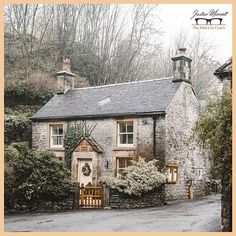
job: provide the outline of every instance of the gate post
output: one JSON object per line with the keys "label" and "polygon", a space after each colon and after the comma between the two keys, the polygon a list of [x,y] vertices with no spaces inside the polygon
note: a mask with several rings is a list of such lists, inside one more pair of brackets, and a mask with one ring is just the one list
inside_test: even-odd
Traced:
{"label": "gate post", "polygon": [[110,195],[109,197],[110,193],[110,188],[104,184],[103,183],[102,189],[103,195],[102,193],[103,197],[103,200],[102,198],[103,204],[101,205],[105,208],[108,207],[109,209],[110,205]]}
{"label": "gate post", "polygon": [[81,202],[81,206],[85,205],[84,204],[84,194],[85,188],[83,183],[82,182],[80,189]]}
{"label": "gate post", "polygon": [[78,182],[74,182],[75,191],[74,198],[74,207],[73,205],[74,210],[79,208],[80,193],[80,183]]}

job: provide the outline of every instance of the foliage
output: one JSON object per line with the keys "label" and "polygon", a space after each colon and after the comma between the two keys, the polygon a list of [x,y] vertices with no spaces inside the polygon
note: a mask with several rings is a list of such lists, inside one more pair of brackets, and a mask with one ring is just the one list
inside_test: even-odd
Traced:
{"label": "foliage", "polygon": [[32,164],[30,160],[31,159],[32,159],[29,154],[30,154],[27,144],[28,143],[21,142],[23,143],[13,143],[12,145],[6,146],[5,145],[4,152],[4,161],[5,159],[4,166],[4,195],[5,205],[8,206],[13,204],[18,201],[17,200],[19,196],[16,195],[16,190],[18,186],[22,183],[33,170],[33,166],[31,169]]}
{"label": "foliage", "polygon": [[4,40],[5,48],[4,53],[5,57],[6,79],[12,78],[27,79],[35,72],[50,73],[57,71],[59,62],[61,63],[63,57],[69,56],[74,62],[72,67],[72,71],[86,77],[92,85],[104,84],[141,79],[145,78],[153,71],[150,67],[151,61],[156,60],[156,53],[160,47],[160,40],[155,40],[151,43],[150,38],[159,38],[160,34],[160,26],[153,23],[159,21],[158,6],[150,4],[132,4],[125,6],[117,4],[82,4],[78,5],[72,4],[63,4],[59,5],[53,4],[32,4],[9,4],[4,7],[5,14],[4,25]]}
{"label": "foliage", "polygon": [[4,169],[4,187],[5,185],[4,194],[4,200],[9,204],[7,205],[12,205],[14,201],[14,192],[15,178],[14,174],[13,169],[8,163],[9,162],[5,162]]}
{"label": "foliage", "polygon": [[139,196],[142,194],[152,190],[153,189],[160,186],[161,184],[165,182],[166,178],[164,174],[163,174],[159,171],[157,165],[156,167],[157,160],[145,161],[144,158],[139,158],[138,162],[134,161],[132,161],[132,165],[124,169],[124,171],[116,178],[107,176],[103,177],[100,177],[99,182],[105,184],[111,188],[118,190],[120,192],[126,193],[126,194]]}
{"label": "foliage", "polygon": [[18,115],[20,116],[5,116],[4,136],[4,140],[5,144],[9,144],[13,142],[19,142],[26,141],[31,142],[31,120],[27,117],[23,115]]}
{"label": "foliage", "polygon": [[37,88],[34,83],[29,82],[31,81],[25,80],[20,80],[13,82],[9,82],[5,84],[4,94],[6,103],[4,104],[7,105],[17,105],[21,104],[26,105],[42,105],[46,103],[53,95],[53,90],[50,88],[45,87],[40,89]]}
{"label": "foliage", "polygon": [[99,85],[99,81],[101,80],[104,75],[103,74],[103,63],[100,57],[89,48],[86,48],[86,46],[80,44],[78,42],[74,48],[68,48],[66,49],[66,53],[71,60],[71,70],[76,73],[78,73],[80,77],[85,77],[88,81],[91,86]]}
{"label": "foliage", "polygon": [[213,174],[219,178],[222,182],[222,187],[226,190],[230,190],[232,187],[232,97],[231,93],[225,93],[221,97],[216,100],[209,103],[206,110],[205,114],[202,115],[198,121],[195,128],[195,133],[203,143],[209,147],[210,155],[212,162],[212,166]]}
{"label": "foliage", "polygon": [[6,107],[5,105],[4,109],[4,113],[5,115],[20,116],[24,116],[29,118],[33,116],[33,114],[34,114],[39,110],[41,106],[40,105],[38,106],[32,106],[22,105],[18,105],[16,106]]}
{"label": "foliage", "polygon": [[86,122],[82,122],[80,123],[68,124],[64,139],[65,157],[65,162],[66,166],[70,169],[72,154],[76,146],[83,137],[86,137],[90,136],[92,131],[95,127],[96,126],[92,126],[90,127],[86,125]]}
{"label": "foliage", "polygon": [[[70,196],[73,190],[69,171],[64,167],[62,162],[56,158],[54,154],[48,151],[34,152],[23,145],[6,147],[5,152],[5,177],[4,181],[5,185],[5,195],[6,205],[12,204],[12,201],[7,201],[13,198],[15,203],[36,203],[42,201],[50,201],[54,202],[64,200]],[[18,155],[12,155],[14,152],[18,147]]]}
{"label": "foliage", "polygon": [[16,157],[18,157],[19,153],[18,149],[13,145],[15,144],[13,144],[9,146],[5,146],[4,151],[4,158],[6,162],[7,160],[7,162],[13,158]]}

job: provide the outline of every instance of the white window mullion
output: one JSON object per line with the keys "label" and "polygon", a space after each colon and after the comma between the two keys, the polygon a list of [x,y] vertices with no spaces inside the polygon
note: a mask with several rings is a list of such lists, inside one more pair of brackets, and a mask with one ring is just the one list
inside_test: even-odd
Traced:
{"label": "white window mullion", "polygon": [[[134,133],[130,131],[133,130],[133,121],[122,121],[117,123],[118,127],[118,145],[121,146],[133,146],[133,141],[134,143],[133,137]],[[129,132],[128,129],[128,125],[129,126]],[[121,129],[122,126],[122,131]],[[131,137],[132,134],[132,139]]]}
{"label": "white window mullion", "polygon": [[61,124],[52,124],[54,125],[50,125],[50,147],[63,147],[63,135],[64,137],[63,132],[64,134],[63,129],[63,125]]}

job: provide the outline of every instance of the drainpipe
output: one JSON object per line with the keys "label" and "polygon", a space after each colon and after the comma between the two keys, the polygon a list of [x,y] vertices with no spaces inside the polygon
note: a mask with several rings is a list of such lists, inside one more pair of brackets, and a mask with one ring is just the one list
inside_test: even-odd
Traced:
{"label": "drainpipe", "polygon": [[156,118],[157,120],[156,116],[153,116],[153,154],[155,158],[156,152]]}

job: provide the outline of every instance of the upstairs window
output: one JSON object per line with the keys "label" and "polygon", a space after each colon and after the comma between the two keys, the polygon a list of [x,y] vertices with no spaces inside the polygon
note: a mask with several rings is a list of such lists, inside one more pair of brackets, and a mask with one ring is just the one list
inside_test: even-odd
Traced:
{"label": "upstairs window", "polygon": [[123,122],[118,122],[118,146],[133,146],[134,142],[133,138],[134,134],[133,129],[133,121],[121,121]]}
{"label": "upstairs window", "polygon": [[56,124],[54,125],[50,125],[50,147],[63,147],[64,136],[63,129],[63,124]]}

